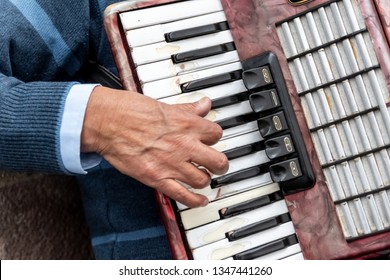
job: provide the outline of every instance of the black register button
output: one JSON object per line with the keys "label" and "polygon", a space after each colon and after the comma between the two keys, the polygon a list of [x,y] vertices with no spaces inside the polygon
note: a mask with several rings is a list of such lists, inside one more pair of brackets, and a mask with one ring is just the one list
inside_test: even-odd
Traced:
{"label": "black register button", "polygon": [[270,71],[268,66],[262,66],[264,67],[255,68],[243,71],[242,78],[244,83],[247,89],[250,90],[260,88],[268,85],[273,83],[273,79]]}
{"label": "black register button", "polygon": [[290,135],[285,135],[270,139],[266,141],[265,142],[265,151],[269,159],[274,159],[288,155],[294,152],[295,150],[292,140]]}
{"label": "black register button", "polygon": [[285,161],[274,164],[270,166],[270,173],[272,178],[274,182],[280,183],[281,182],[285,182],[296,178],[302,176],[302,171],[299,162],[297,158],[293,158]]}
{"label": "black register button", "polygon": [[276,89],[269,89],[271,90],[267,90],[254,93],[249,96],[250,105],[251,105],[253,111],[257,113],[262,112],[279,107],[281,105],[278,96]]}
{"label": "black register button", "polygon": [[279,112],[275,114],[274,114],[258,119],[257,122],[260,133],[264,139],[265,138],[266,138],[280,132],[284,131],[288,129],[287,123],[283,112]]}

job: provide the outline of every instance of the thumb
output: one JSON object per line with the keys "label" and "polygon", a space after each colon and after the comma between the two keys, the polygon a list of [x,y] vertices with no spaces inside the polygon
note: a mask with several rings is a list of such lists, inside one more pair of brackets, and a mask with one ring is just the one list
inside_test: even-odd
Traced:
{"label": "thumb", "polygon": [[209,98],[205,97],[204,97],[199,100],[199,101],[191,103],[183,104],[180,105],[183,110],[191,112],[201,117],[205,117],[207,115],[211,108],[211,101]]}

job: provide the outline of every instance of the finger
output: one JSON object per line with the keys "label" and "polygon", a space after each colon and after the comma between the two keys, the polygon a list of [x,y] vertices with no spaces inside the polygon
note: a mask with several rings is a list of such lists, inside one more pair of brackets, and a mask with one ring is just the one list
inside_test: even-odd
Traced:
{"label": "finger", "polygon": [[182,185],[173,179],[164,179],[156,189],[174,200],[191,208],[205,206],[208,204],[208,200],[205,196],[191,192]]}
{"label": "finger", "polygon": [[205,119],[201,119],[198,125],[199,129],[195,130],[196,132],[199,136],[199,140],[203,143],[210,146],[215,144],[221,139],[223,135],[223,131],[221,127],[217,124]]}
{"label": "finger", "polygon": [[212,173],[215,174],[220,175],[224,174],[228,171],[229,167],[229,163],[228,159],[226,155],[206,145],[199,144],[193,151],[195,151],[191,155],[191,161],[199,165],[203,166]]}
{"label": "finger", "polygon": [[174,178],[196,189],[204,188],[205,187],[211,184],[211,178],[209,173],[203,168],[199,168],[193,165],[192,163],[186,162],[181,167],[178,171],[179,173]]}
{"label": "finger", "polygon": [[177,106],[186,111],[189,112],[193,113],[201,117],[205,117],[207,115],[211,108],[211,101],[209,98],[205,97],[204,97],[199,100],[199,101],[191,103],[183,104],[178,104]]}

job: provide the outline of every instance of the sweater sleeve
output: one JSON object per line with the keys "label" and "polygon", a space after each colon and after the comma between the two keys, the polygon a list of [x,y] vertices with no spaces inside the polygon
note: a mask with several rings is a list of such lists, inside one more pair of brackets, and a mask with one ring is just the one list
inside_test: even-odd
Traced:
{"label": "sweater sleeve", "polygon": [[67,94],[74,83],[66,82],[34,82],[24,83],[14,78],[0,74],[0,168],[3,169],[21,171],[33,171],[62,173],[66,173],[61,157],[60,150],[60,141],[59,137],[64,105],[66,100]]}
{"label": "sweater sleeve", "polygon": [[47,1],[35,0],[28,1],[10,0],[0,0],[0,164],[0,169],[24,171],[57,172],[68,173],[61,159],[60,132],[64,109],[68,94],[72,86],[83,81],[78,78],[83,65],[90,59],[104,64],[111,59],[103,59],[102,57],[110,58],[108,46],[103,35],[102,10],[114,0],[97,0],[75,1],[71,0],[55,1]]}

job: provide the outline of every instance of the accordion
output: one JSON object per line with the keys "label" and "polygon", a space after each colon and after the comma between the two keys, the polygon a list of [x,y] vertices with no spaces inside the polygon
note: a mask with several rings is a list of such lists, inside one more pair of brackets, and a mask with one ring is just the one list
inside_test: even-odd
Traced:
{"label": "accordion", "polygon": [[390,250],[390,5],[386,0],[275,0],[271,1],[251,0],[134,0],[121,2],[107,7],[104,18],[105,28],[123,87],[171,104],[195,101],[207,95],[212,101],[212,109],[206,117],[222,126],[224,137],[213,147],[227,155],[230,165],[228,172],[221,176],[212,176],[212,183],[203,190],[191,190],[206,195],[211,202],[206,207],[191,209],[160,194],[156,194],[173,254],[176,259],[363,259],[388,258]]}

